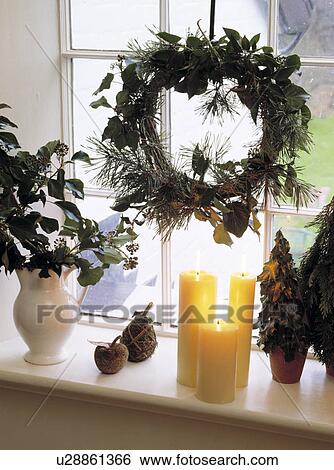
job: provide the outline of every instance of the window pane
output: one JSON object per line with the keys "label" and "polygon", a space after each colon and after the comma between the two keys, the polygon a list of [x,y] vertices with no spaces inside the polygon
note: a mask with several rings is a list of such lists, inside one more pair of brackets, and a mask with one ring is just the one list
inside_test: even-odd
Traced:
{"label": "window pane", "polygon": [[333,40],[334,28],[334,4],[332,0],[279,0],[279,35],[278,39],[280,53],[288,54],[293,51],[305,57],[334,57],[334,44]]}
{"label": "window pane", "polygon": [[[161,302],[160,249],[160,241],[153,231],[146,226],[134,228],[138,236],[139,249],[135,256],[138,256],[139,265],[136,269],[127,271],[123,269],[122,265],[112,265],[105,273],[101,281],[95,286],[90,287],[83,306],[83,311],[88,310],[94,310],[93,305],[98,312],[105,307],[108,311],[115,310],[115,306],[124,306],[130,310],[137,305],[145,306],[152,301],[156,305]],[[99,222],[101,229],[106,232],[113,231],[119,220],[120,214],[111,210],[112,200],[101,197],[87,197],[78,204],[81,211],[84,216],[89,217]],[[121,312],[116,308],[119,316]],[[93,254],[90,261],[94,260]]]}
{"label": "window pane", "polygon": [[[89,59],[73,59],[73,121],[74,147],[76,151],[83,147],[87,150],[88,143],[87,138],[94,136],[101,137],[103,130],[107,124],[107,120],[112,114],[112,110],[104,107],[100,107],[96,109],[90,108],[90,103],[98,98],[92,95],[100,84],[103,78],[110,70],[111,60]],[[86,187],[95,187],[93,180],[96,173],[84,164],[78,162],[76,165],[76,173],[78,177],[84,181]],[[105,91],[104,95],[106,96],[110,104],[114,105],[116,94],[122,88],[115,77],[110,89]]]}
{"label": "window pane", "polygon": [[171,136],[172,150],[173,154],[177,154],[182,147],[187,147],[191,144],[201,142],[209,132],[214,138],[218,138],[222,142],[227,141],[228,152],[226,155],[226,160],[240,160],[246,157],[249,145],[253,143],[258,135],[258,130],[255,126],[246,107],[242,106],[236,100],[235,107],[236,112],[231,116],[225,113],[223,123],[219,123],[218,119],[212,120],[209,118],[204,121],[203,116],[199,113],[198,108],[203,102],[201,97],[194,96],[189,101],[186,94],[172,92],[171,105]]}
{"label": "window pane", "polygon": [[140,42],[146,41],[151,35],[148,29],[154,26],[159,26],[159,0],[122,0],[71,0],[72,47],[75,49],[118,50],[126,50],[129,40],[137,38]]}
{"label": "window pane", "polygon": [[320,208],[328,202],[333,195],[334,189],[334,179],[332,170],[334,163],[334,90],[333,86],[334,76],[334,68],[326,67],[303,67],[301,76],[295,78],[296,82],[307,90],[311,95],[309,103],[312,113],[312,119],[309,125],[314,142],[314,146],[310,154],[303,153],[297,165],[303,168],[301,175],[306,181],[313,184],[319,192],[315,202],[309,205],[312,207]]}
{"label": "window pane", "polygon": [[[242,34],[251,37],[257,33],[261,33],[261,39],[260,44],[267,43],[268,17],[268,8],[266,0],[247,0],[247,6],[245,9],[245,0],[222,0],[216,3],[215,26],[215,34],[218,38],[223,35],[223,27],[233,28],[237,30]],[[190,30],[193,34],[197,29],[197,21],[201,20],[201,27],[208,32],[209,28],[210,8],[210,1],[196,0],[170,0],[170,28],[173,33],[183,36]]]}
{"label": "window pane", "polygon": [[[263,254],[264,250],[263,241],[263,214],[259,212],[258,217],[262,224],[260,240],[249,228],[241,239],[234,237],[234,243],[231,248],[224,245],[216,244],[213,239],[213,227],[207,222],[200,222],[194,219],[190,224],[188,230],[175,231],[172,237],[172,296],[173,302],[176,306],[176,315],[177,313],[179,272],[191,270],[196,268],[196,261],[198,254],[200,257],[200,265],[201,269],[214,273],[218,278],[218,292],[217,297],[218,303],[226,304],[226,300],[229,292],[229,279],[232,272],[241,271],[244,267],[249,272],[256,274],[260,274],[263,263]],[[243,256],[246,260],[246,266],[243,267]],[[259,302],[259,296],[257,292],[256,304]]]}
{"label": "window pane", "polygon": [[275,235],[278,230],[282,230],[285,237],[289,240],[291,248],[291,253],[293,254],[295,262],[298,266],[301,257],[312,244],[314,239],[315,233],[313,228],[309,227],[305,227],[308,223],[312,221],[312,217],[293,215],[275,215],[273,222],[273,230],[271,247],[273,247]]}

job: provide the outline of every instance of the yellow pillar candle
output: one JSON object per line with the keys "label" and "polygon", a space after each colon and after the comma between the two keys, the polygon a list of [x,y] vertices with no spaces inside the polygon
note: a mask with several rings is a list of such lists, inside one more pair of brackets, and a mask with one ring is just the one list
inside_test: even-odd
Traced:
{"label": "yellow pillar candle", "polygon": [[238,325],[226,323],[220,321],[213,324],[201,325],[199,329],[198,364],[198,369],[196,395],[200,400],[212,403],[226,403],[231,402],[235,399],[236,379],[237,332],[238,330]]}
{"label": "yellow pillar candle", "polygon": [[198,341],[198,333],[199,325],[207,322],[209,314],[214,312],[209,308],[216,304],[217,286],[217,277],[208,272],[195,270],[181,273],[179,279],[179,314],[178,337],[178,356],[177,379],[179,383],[191,387],[196,387],[197,365]]}
{"label": "yellow pillar candle", "polygon": [[248,383],[251,344],[253,321],[254,300],[256,280],[256,275],[246,273],[236,273],[232,274],[230,279],[229,316],[231,322],[239,325],[238,332],[237,370],[237,387],[246,387]]}

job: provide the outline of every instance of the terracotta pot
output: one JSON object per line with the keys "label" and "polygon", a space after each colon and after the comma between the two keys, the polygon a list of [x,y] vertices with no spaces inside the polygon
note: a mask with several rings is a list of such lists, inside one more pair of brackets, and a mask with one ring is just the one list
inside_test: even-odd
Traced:
{"label": "terracotta pot", "polygon": [[330,365],[326,365],[326,371],[327,375],[328,375],[334,378],[334,365],[332,364]]}
{"label": "terracotta pot", "polygon": [[304,355],[296,352],[295,359],[289,362],[285,362],[284,353],[281,348],[277,348],[272,352],[270,354],[270,361],[272,373],[273,380],[285,384],[291,384],[299,382],[303,369],[305,362],[306,356],[306,352]]}

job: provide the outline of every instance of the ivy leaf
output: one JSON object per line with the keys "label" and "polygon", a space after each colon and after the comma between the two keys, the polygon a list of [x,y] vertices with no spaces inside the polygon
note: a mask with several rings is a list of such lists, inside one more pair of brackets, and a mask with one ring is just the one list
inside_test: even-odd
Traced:
{"label": "ivy leaf", "polygon": [[210,220],[211,217],[207,215],[202,211],[199,209],[195,209],[194,211],[194,215],[197,220],[201,221],[205,221]]}
{"label": "ivy leaf", "polygon": [[110,72],[104,77],[99,87],[93,94],[93,95],[97,95],[98,94],[102,91],[106,89],[109,89],[114,78],[114,74]]}
{"label": "ivy leaf", "polygon": [[81,161],[88,164],[91,164],[91,161],[89,156],[86,152],[80,151],[78,151],[72,156],[71,161]]}
{"label": "ivy leaf", "polygon": [[98,100],[94,101],[91,104],[90,102],[90,107],[96,109],[102,106],[102,107],[111,108],[111,105],[110,105],[105,97],[106,96],[101,96]]}
{"label": "ivy leaf", "polygon": [[233,243],[233,241],[230,236],[230,235],[226,229],[224,223],[220,223],[215,227],[213,237],[216,243],[220,244],[224,244],[230,247]]}
{"label": "ivy leaf", "polygon": [[294,110],[298,110],[302,108],[307,100],[309,99],[309,95],[303,88],[293,84],[289,84],[285,89],[285,95],[288,103],[290,107]]}
{"label": "ivy leaf", "polygon": [[101,267],[91,268],[91,267],[87,269],[81,269],[80,273],[77,280],[82,287],[86,287],[90,285],[94,285],[98,283],[103,276],[104,272],[103,268]]}
{"label": "ivy leaf", "polygon": [[0,116],[0,128],[7,126],[8,126],[12,127],[17,128],[17,125],[15,124],[6,117],[4,116]]}
{"label": "ivy leaf", "polygon": [[114,116],[108,120],[108,124],[103,134],[105,138],[109,138],[114,139],[123,133],[123,126],[122,122],[118,116]]}
{"label": "ivy leaf", "polygon": [[45,217],[43,216],[39,223],[41,227],[45,232],[49,234],[59,230],[59,225],[57,219]]}
{"label": "ivy leaf", "polygon": [[288,80],[291,75],[295,72],[296,68],[293,66],[289,67],[285,67],[279,70],[275,73],[274,77],[276,81],[284,81]]}
{"label": "ivy leaf", "polygon": [[129,199],[127,198],[122,198],[124,199],[119,199],[115,201],[115,204],[110,208],[114,211],[119,212],[123,212],[127,210],[130,206]]}
{"label": "ivy leaf", "polygon": [[125,135],[127,143],[127,144],[131,149],[136,150],[138,146],[140,136],[138,131],[131,131],[126,134]]}
{"label": "ivy leaf", "polygon": [[48,188],[48,192],[49,196],[54,198],[57,199],[63,200],[64,198],[64,184],[57,180],[51,179],[48,182],[47,186]]}
{"label": "ivy leaf", "polygon": [[137,67],[137,63],[131,63],[122,71],[121,75],[125,88],[133,92],[137,91],[141,83],[136,72]]}
{"label": "ivy leaf", "polygon": [[118,106],[121,106],[127,103],[129,96],[129,92],[125,90],[122,90],[118,92],[116,96],[116,102]]}
{"label": "ivy leaf", "polygon": [[202,43],[201,39],[195,36],[188,36],[186,41],[186,45],[191,48],[194,49],[199,48],[202,44]]}
{"label": "ivy leaf", "polygon": [[308,106],[307,105],[303,105],[301,109],[302,122],[305,127],[311,119],[312,115],[311,116],[311,112]]}
{"label": "ivy leaf", "polygon": [[121,150],[128,145],[128,142],[125,134],[121,134],[116,137],[115,137],[114,141],[115,145],[119,151],[120,150]]}
{"label": "ivy leaf", "polygon": [[224,31],[226,35],[229,39],[233,38],[237,40],[241,39],[240,38],[240,35],[236,30],[228,28],[223,28]]}
{"label": "ivy leaf", "polygon": [[214,206],[222,213],[227,213],[231,212],[231,209],[230,209],[225,205],[222,203],[216,198],[214,198]]}
{"label": "ivy leaf", "polygon": [[36,230],[34,225],[28,218],[20,217],[12,217],[8,223],[10,231],[12,235],[20,240],[31,239],[35,234],[36,236]]}
{"label": "ivy leaf", "polygon": [[250,41],[246,38],[248,37],[244,36],[243,37],[241,40],[241,45],[244,50],[248,51],[250,48]]}
{"label": "ivy leaf", "polygon": [[247,206],[240,202],[233,202],[227,205],[228,208],[231,209],[231,212],[223,214],[223,218],[226,230],[239,238],[241,238],[245,231],[247,230],[250,216],[250,211]]}
{"label": "ivy leaf", "polygon": [[0,132],[0,142],[4,142],[2,143],[12,148],[19,148],[20,146],[15,135],[13,133],[7,132]]}
{"label": "ivy leaf", "polygon": [[67,179],[65,182],[65,186],[75,197],[80,199],[84,199],[84,186],[83,182],[79,179]]}
{"label": "ivy leaf", "polygon": [[257,212],[258,211],[254,210],[252,212],[252,222],[253,230],[256,232],[258,232],[261,227],[262,224],[261,223],[257,216]]}
{"label": "ivy leaf", "polygon": [[167,32],[159,32],[156,36],[171,44],[177,44],[181,39],[181,37]]}
{"label": "ivy leaf", "polygon": [[301,65],[301,61],[299,55],[295,54],[286,57],[285,62],[285,66],[288,67],[295,67],[295,69],[299,69]]}
{"label": "ivy leaf", "polygon": [[56,201],[55,204],[56,205],[62,209],[64,213],[68,218],[77,222],[79,222],[81,218],[81,214],[79,210],[76,205],[68,201]]}
{"label": "ivy leaf", "polygon": [[124,258],[122,254],[116,249],[112,247],[110,248],[106,248],[103,253],[95,252],[96,257],[104,264],[118,264],[123,261]]}
{"label": "ivy leaf", "polygon": [[256,48],[256,46],[260,39],[260,33],[259,33],[255,35],[250,39],[249,44],[250,42],[250,48],[251,46],[254,51]]}

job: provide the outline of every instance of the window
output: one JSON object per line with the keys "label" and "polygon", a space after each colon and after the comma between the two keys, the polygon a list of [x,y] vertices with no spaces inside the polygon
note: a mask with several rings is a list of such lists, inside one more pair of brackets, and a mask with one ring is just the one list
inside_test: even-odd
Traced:
{"label": "window", "polygon": [[[258,274],[272,246],[274,234],[281,227],[289,239],[297,262],[314,238],[313,230],[305,226],[331,197],[334,189],[334,180],[331,170],[334,160],[334,94],[332,85],[334,74],[334,51],[332,38],[334,31],[334,2],[326,0],[248,0],[246,10],[244,0],[221,0],[216,7],[215,33],[220,35],[223,25],[239,30],[249,36],[261,32],[261,42],[272,45],[277,53],[289,54],[296,52],[302,56],[302,71],[295,79],[311,92],[310,106],[313,113],[311,124],[315,145],[311,155],[301,155],[301,164],[305,179],[312,182],[319,191],[317,199],[310,207],[297,211],[290,205],[277,206],[273,201],[268,201],[260,214],[262,225],[260,242],[254,233],[249,232],[230,249],[213,243],[211,230],[206,224],[194,221],[187,232],[175,232],[169,242],[163,243],[156,237],[153,228],[142,227],[140,237],[139,267],[135,271],[126,272],[119,266],[111,267],[100,284],[90,290],[85,304],[95,305],[94,312],[101,312],[101,305],[113,305],[116,313],[118,304],[130,306],[152,302],[159,305],[176,305],[178,272],[194,267],[197,252],[200,251],[202,267],[214,272],[219,276],[219,300],[227,299],[229,273],[240,268],[243,253],[247,253],[248,269]],[[128,40],[134,38],[144,42],[150,35],[149,29],[159,28],[184,36],[188,29],[195,30],[197,21],[201,18],[201,27],[207,30],[211,0],[61,0],[63,72],[69,87],[64,87],[65,114],[72,117],[64,123],[65,133],[75,149],[87,146],[87,137],[100,134],[109,113],[107,109],[92,110],[89,106],[94,91],[112,62],[121,54],[125,54]],[[247,113],[241,107],[238,119],[225,122],[223,126],[206,124],[202,125],[201,117],[196,114],[196,97],[189,102],[183,95],[171,92],[167,94],[162,110],[163,130],[169,134],[171,150],[176,156],[179,147],[205,136],[208,129],[224,138],[229,137],[232,156],[237,159],[245,157],[248,143],[254,139],[254,128]],[[112,195],[98,188],[93,179],[94,174],[78,164],[73,171],[85,181],[88,194],[82,205],[88,215],[98,220],[103,228],[110,229],[117,223],[119,214],[111,212]],[[169,323],[175,322],[177,309],[175,309]],[[162,328],[168,331],[170,326],[163,324]],[[118,92],[116,83],[113,87],[114,94]]]}

